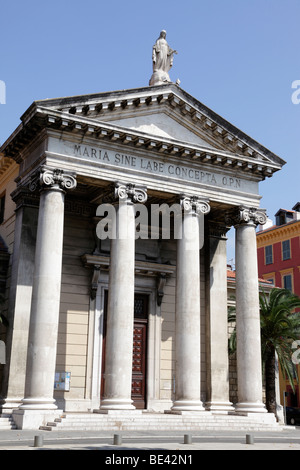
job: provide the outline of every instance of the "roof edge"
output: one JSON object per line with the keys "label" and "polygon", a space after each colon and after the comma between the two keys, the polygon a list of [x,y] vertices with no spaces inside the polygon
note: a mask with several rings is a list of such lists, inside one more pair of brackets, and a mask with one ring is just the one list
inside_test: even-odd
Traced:
{"label": "roof edge", "polygon": [[279,170],[287,162],[262,145],[205,105],[181,88],[176,84],[171,82],[163,85],[147,86],[139,88],[134,88],[115,91],[97,93],[41,100],[34,101],[25,112],[21,116],[21,123],[1,147],[0,151],[4,150],[8,143],[12,142],[17,134],[22,130],[36,113],[39,107],[47,108],[49,111],[53,111],[58,107],[62,107],[70,105],[76,106],[84,103],[88,106],[88,102],[101,100],[105,102],[126,99],[125,95],[135,95],[137,99],[142,96],[150,99],[153,97],[158,98],[163,95],[167,99],[173,101],[173,106],[177,105],[186,112],[190,112],[193,119],[196,119],[195,115],[202,114],[197,116],[198,119],[206,118],[214,123],[215,126],[219,126],[222,132],[230,134],[244,145],[252,149],[280,167]]}

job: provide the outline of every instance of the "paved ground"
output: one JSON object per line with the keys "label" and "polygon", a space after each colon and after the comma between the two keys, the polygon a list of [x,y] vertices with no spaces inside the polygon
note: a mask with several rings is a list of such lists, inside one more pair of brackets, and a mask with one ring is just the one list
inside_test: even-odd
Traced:
{"label": "paved ground", "polygon": [[[0,431],[0,450],[98,450],[107,451],[102,455],[115,457],[122,454],[121,450],[126,451],[125,455],[139,455],[140,459],[148,459],[152,451],[154,456],[152,464],[160,462],[155,462],[155,456],[162,452],[177,451],[183,455],[192,451],[207,450],[245,450],[249,451],[258,450],[300,450],[300,427],[286,426],[283,431],[271,432],[249,432],[243,431],[239,432],[233,431],[220,432],[198,431],[190,433],[191,443],[184,443],[184,436],[188,432],[151,432],[116,432],[68,431],[28,431],[22,430]],[[121,444],[115,446],[114,434],[119,434],[121,438]],[[134,467],[139,467],[134,462],[126,461],[125,464],[129,464]],[[124,463],[115,461],[110,463]],[[247,433],[250,437],[246,438]],[[250,440],[251,444],[246,442]]]}

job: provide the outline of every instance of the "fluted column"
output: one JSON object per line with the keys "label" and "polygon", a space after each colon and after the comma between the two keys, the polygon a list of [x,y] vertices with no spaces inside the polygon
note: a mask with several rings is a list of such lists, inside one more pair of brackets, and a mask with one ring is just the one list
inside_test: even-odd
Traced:
{"label": "fluted column", "polygon": [[201,381],[200,330],[200,229],[203,229],[204,215],[209,212],[210,208],[207,202],[194,197],[185,197],[180,200],[183,209],[182,226],[182,236],[177,241],[176,290],[176,335],[175,339],[176,373],[176,399],[172,408],[173,411],[200,411],[204,410],[201,400],[201,392],[200,385]]}
{"label": "fluted column", "polygon": [[147,194],[145,190],[130,184],[126,185],[116,185],[115,196],[118,200],[116,208],[116,215],[112,232],[115,236],[111,240],[108,304],[107,319],[106,353],[104,398],[100,406],[100,410],[126,410],[135,408],[132,404],[131,394],[132,382],[132,361],[133,339],[134,307],[134,278],[135,256],[135,202],[141,203],[146,202]]}
{"label": "fluted column", "polygon": [[[20,407],[23,410],[49,410],[57,408],[53,396],[59,314],[63,239],[64,209],[64,203],[65,191],[76,187],[76,180],[73,174],[60,170],[43,167],[38,180],[41,189],[36,245],[35,262],[29,332],[25,390],[25,396]],[[36,187],[37,181],[32,186]]]}
{"label": "fluted column", "polygon": [[264,211],[245,207],[240,207],[234,218],[234,222],[236,233],[236,320],[237,342],[237,365],[238,387],[238,403],[235,411],[244,413],[253,412],[266,412],[266,408],[262,402],[262,375],[261,352],[261,341],[259,295],[256,238],[256,228],[257,224],[264,224],[266,220],[266,216]]}

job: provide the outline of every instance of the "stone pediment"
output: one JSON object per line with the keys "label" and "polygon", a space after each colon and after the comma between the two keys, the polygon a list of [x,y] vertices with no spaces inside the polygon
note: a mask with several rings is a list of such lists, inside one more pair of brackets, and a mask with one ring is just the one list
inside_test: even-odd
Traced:
{"label": "stone pediment", "polygon": [[[166,154],[182,156],[219,165],[234,166],[238,169],[253,172],[261,175],[262,179],[280,169],[285,162],[277,156],[201,103],[176,85],[171,84],[112,92],[36,101],[21,117],[22,123],[12,136],[2,147],[2,151],[13,157],[13,141],[20,148],[20,140],[22,136],[29,136],[28,127],[35,120],[34,125],[37,130],[37,123],[44,128],[46,127],[103,139],[108,139],[131,146],[146,146],[146,148]],[[27,132],[23,131],[27,126]]]}
{"label": "stone pediment", "polygon": [[178,140],[184,142],[201,146],[201,147],[216,148],[212,143],[205,139],[205,136],[198,132],[177,121],[172,117],[165,113],[159,112],[161,113],[153,113],[146,115],[117,119],[112,122],[117,125],[127,129],[143,133],[158,138]]}

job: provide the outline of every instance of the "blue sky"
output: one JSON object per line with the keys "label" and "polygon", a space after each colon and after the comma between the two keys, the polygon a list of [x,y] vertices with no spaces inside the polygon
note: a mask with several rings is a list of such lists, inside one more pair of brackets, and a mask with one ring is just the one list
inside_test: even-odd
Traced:
{"label": "blue sky", "polygon": [[292,83],[300,78],[299,39],[300,0],[175,0],[126,0],[84,0],[47,0],[0,0],[0,79],[6,84],[6,104],[0,104],[0,144],[2,144],[18,125],[22,114],[34,100],[147,86],[152,72],[152,47],[161,29],[166,29],[169,45],[179,51],[169,75],[173,81],[181,80],[180,86],[194,97],[286,161],[284,169],[260,184],[261,204],[272,218],[280,207],[290,209],[299,199],[300,104],[292,104]]}

